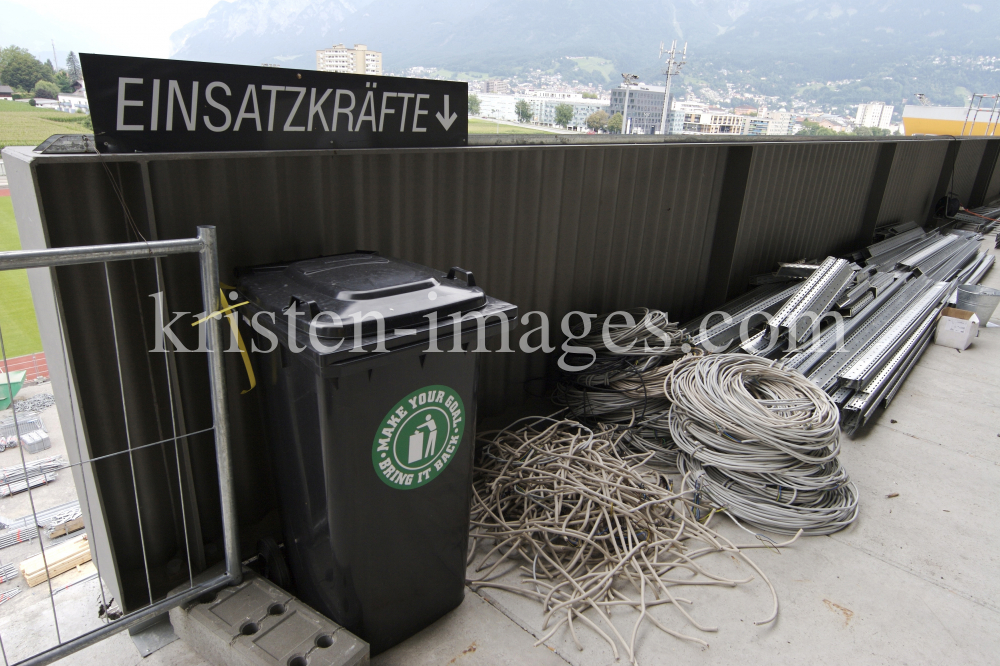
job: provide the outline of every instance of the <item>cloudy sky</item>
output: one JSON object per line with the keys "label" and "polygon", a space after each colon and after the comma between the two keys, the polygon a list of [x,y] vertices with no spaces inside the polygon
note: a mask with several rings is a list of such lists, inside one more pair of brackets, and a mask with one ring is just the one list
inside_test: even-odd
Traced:
{"label": "cloudy sky", "polygon": [[165,58],[169,56],[171,33],[192,21],[205,16],[211,7],[221,0],[133,0],[129,2],[118,0],[0,0],[0,44],[7,46],[13,44],[25,47],[43,59],[52,59],[51,40],[55,40],[58,59],[63,62],[68,51],[98,51],[111,54]]}

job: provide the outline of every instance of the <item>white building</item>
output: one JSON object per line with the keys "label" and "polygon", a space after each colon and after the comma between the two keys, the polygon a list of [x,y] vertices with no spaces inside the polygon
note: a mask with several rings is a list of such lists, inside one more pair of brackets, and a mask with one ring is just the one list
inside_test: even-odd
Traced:
{"label": "white building", "polygon": [[857,113],[855,120],[855,124],[859,126],[886,129],[890,129],[892,115],[894,110],[894,106],[885,104],[881,102],[871,102],[867,104],[860,104]]}
{"label": "white building", "polygon": [[515,106],[519,97],[509,95],[486,93],[480,93],[478,96],[480,100],[480,117],[510,121],[517,121]]}
{"label": "white building", "polygon": [[794,134],[795,118],[793,114],[784,109],[777,111],[769,111],[763,106],[756,117],[748,116],[748,122],[745,133],[749,135],[778,136]]}
{"label": "white building", "polygon": [[584,98],[581,93],[559,92],[543,90],[529,90],[524,96],[518,96],[527,101],[533,113],[531,122],[537,124],[555,126],[555,111],[557,106],[564,104],[571,106],[573,110],[572,118],[567,125],[568,129],[587,130],[586,121],[589,116],[601,109],[608,113],[609,102],[604,100],[588,98]]}
{"label": "white building", "polygon": [[82,90],[74,93],[59,93],[57,101],[59,110],[72,113],[75,112],[90,113],[86,91]]}
{"label": "white building", "polygon": [[537,90],[530,90],[526,93],[511,95],[484,93],[477,94],[480,100],[480,117],[511,121],[517,121],[516,106],[517,102],[523,100],[527,102],[532,112],[532,123],[542,125],[555,126],[555,108],[561,104],[567,104],[573,108],[573,115],[568,125],[569,129],[586,130],[586,121],[588,117],[599,110],[608,111],[609,103],[605,100],[585,98],[580,93],[572,93]]}
{"label": "white building", "polygon": [[343,44],[338,44],[328,49],[317,50],[316,54],[317,60],[317,71],[323,71],[374,75],[382,75],[382,52],[368,50],[365,44],[355,44],[353,48],[348,48]]}
{"label": "white building", "polygon": [[723,134],[740,135],[748,133],[749,120],[753,118],[729,113],[721,113],[714,110],[707,109],[699,111],[695,109],[684,113],[682,134]]}

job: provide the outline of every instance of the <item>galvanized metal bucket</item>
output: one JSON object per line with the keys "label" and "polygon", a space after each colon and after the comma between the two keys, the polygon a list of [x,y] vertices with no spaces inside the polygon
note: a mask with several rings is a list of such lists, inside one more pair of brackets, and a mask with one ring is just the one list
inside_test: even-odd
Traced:
{"label": "galvanized metal bucket", "polygon": [[1000,290],[974,285],[959,285],[956,306],[961,309],[975,312],[979,319],[981,326],[985,327],[990,318],[1000,303]]}

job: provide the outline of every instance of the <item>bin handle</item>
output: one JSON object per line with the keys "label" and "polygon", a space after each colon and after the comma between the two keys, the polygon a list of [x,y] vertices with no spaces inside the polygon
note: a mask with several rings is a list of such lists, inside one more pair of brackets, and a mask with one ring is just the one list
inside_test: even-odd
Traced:
{"label": "bin handle", "polygon": [[454,265],[449,271],[446,278],[453,281],[456,277],[456,273],[460,273],[464,274],[467,283],[469,287],[477,287],[473,273],[470,271]]}

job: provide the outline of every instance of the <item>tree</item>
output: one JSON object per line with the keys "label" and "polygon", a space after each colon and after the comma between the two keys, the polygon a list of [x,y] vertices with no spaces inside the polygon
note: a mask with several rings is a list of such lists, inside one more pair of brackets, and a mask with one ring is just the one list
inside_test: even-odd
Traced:
{"label": "tree", "polygon": [[518,118],[519,122],[529,122],[533,117],[533,112],[527,101],[522,99],[523,100],[518,100],[515,106],[515,112]]}
{"label": "tree", "polygon": [[6,48],[0,48],[0,77],[2,77],[3,72],[15,57],[19,55],[30,55],[29,51],[23,47],[11,46]]}
{"label": "tree", "polygon": [[468,109],[469,115],[477,116],[480,114],[481,102],[479,97],[475,94],[470,94],[468,97]]}
{"label": "tree", "polygon": [[69,78],[64,70],[60,70],[55,76],[53,82],[59,88],[61,93],[73,93],[73,81]]}
{"label": "tree", "polygon": [[34,87],[34,98],[57,99],[60,92],[59,88],[56,84],[43,80],[39,80]]}
{"label": "tree", "polygon": [[623,119],[621,112],[617,112],[607,121],[607,131],[614,133],[621,133],[622,129]]}
{"label": "tree", "polygon": [[870,128],[863,126],[857,126],[854,131],[853,134],[857,136],[873,136],[873,132],[872,128]]}
{"label": "tree", "polygon": [[560,104],[555,107],[555,124],[566,128],[573,119],[573,107],[568,104]]}
{"label": "tree", "polygon": [[82,79],[82,71],[77,58],[73,52],[71,51],[67,57],[66,62],[66,71],[71,81],[76,81]]}
{"label": "tree", "polygon": [[40,80],[49,81],[53,78],[53,72],[25,49],[14,46],[0,50],[0,83],[25,91],[32,90],[36,82]]}
{"label": "tree", "polygon": [[607,129],[609,121],[609,115],[603,110],[599,110],[587,117],[586,124],[591,130],[598,131]]}
{"label": "tree", "polygon": [[583,92],[581,97],[588,99],[598,99],[598,95],[596,93],[590,92]]}

